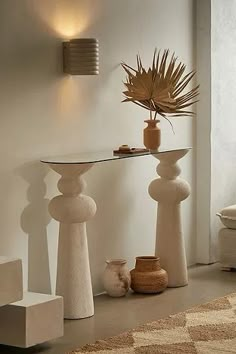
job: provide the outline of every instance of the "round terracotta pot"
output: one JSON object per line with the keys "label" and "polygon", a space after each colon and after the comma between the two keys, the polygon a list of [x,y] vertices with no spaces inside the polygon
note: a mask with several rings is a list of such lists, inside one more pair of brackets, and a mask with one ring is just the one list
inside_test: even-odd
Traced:
{"label": "round terracotta pot", "polygon": [[166,271],[160,267],[160,258],[153,256],[141,256],[136,258],[136,263],[135,267],[131,272],[131,286],[132,290],[138,293],[159,293],[165,290],[168,284],[168,276]]}
{"label": "round terracotta pot", "polygon": [[153,150],[157,150],[160,145],[161,141],[161,132],[159,127],[157,124],[161,121],[159,120],[146,120],[144,121],[148,124],[146,128],[144,128],[143,133],[143,140],[144,146],[148,149]]}

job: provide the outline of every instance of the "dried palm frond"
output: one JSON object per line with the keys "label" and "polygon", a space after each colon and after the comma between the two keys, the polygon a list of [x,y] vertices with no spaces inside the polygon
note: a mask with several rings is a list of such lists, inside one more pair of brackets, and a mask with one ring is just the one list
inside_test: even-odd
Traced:
{"label": "dried palm frond", "polygon": [[[181,116],[190,116],[195,114],[191,111],[185,109],[197,102],[195,99],[198,95],[199,85],[184,94],[183,91],[193,78],[196,72],[192,71],[185,75],[184,74],[186,66],[182,63],[177,64],[177,57],[173,53],[169,61],[169,50],[164,50],[163,55],[155,50],[151,67],[144,69],[140,56],[137,54],[137,70],[124,63],[121,64],[127,74],[127,81],[123,83],[126,87],[126,91],[123,92],[126,97],[122,102],[132,102],[150,111],[150,119],[156,119],[158,113],[159,114],[168,120],[168,116],[176,117]],[[153,112],[155,112],[153,118]]]}

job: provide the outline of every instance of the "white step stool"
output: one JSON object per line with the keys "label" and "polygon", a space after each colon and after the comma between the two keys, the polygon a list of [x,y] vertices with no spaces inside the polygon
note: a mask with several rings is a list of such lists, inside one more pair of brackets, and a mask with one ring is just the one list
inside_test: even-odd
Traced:
{"label": "white step stool", "polygon": [[19,259],[4,257],[0,256],[0,307],[10,303],[21,300],[23,297],[23,287],[22,282],[23,284],[22,275],[22,261]]}
{"label": "white step stool", "polygon": [[63,298],[59,296],[55,296],[35,293],[28,292],[24,294],[23,300],[0,308],[0,344],[26,348],[63,336],[64,327],[63,316],[64,318],[63,309]]}
{"label": "white step stool", "polygon": [[219,255],[220,261],[222,268],[222,270],[226,270],[230,271],[232,269],[236,268],[236,229],[222,228],[219,232]]}

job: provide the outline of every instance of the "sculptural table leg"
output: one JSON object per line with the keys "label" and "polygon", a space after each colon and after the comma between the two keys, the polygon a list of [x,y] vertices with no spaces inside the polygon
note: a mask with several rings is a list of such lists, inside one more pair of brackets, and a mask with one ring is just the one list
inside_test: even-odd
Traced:
{"label": "sculptural table leg", "polygon": [[156,248],[155,252],[160,258],[162,267],[168,272],[168,287],[177,287],[187,285],[188,281],[186,259],[185,249],[181,226],[180,203],[190,195],[190,188],[188,183],[177,176],[182,172],[176,162],[184,156],[185,156],[189,149],[184,149],[154,155],[160,162],[157,168],[157,172],[160,177],[150,183],[149,193],[152,198],[158,202],[156,238]]}
{"label": "sculptural table leg", "polygon": [[58,183],[58,189],[62,194],[52,199],[49,205],[49,211],[52,217],[60,222],[60,227],[58,249],[58,264],[57,273],[56,294],[64,297],[64,317],[68,319],[76,319],[89,317],[94,314],[94,309],[90,270],[86,230],[86,222],[96,214],[96,205],[92,198],[85,196],[82,192],[85,186],[82,174],[92,167],[92,164],[83,164],[79,165],[65,164],[50,164],[51,168],[62,176]]}

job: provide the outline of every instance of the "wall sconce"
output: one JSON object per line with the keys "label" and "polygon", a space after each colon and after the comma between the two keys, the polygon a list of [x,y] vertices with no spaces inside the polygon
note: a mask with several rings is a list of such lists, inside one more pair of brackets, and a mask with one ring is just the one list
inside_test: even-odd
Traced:
{"label": "wall sconce", "polygon": [[79,39],[73,39],[69,41],[63,43],[63,72],[73,75],[95,75],[99,74],[99,44],[97,39],[91,38],[83,38]]}

